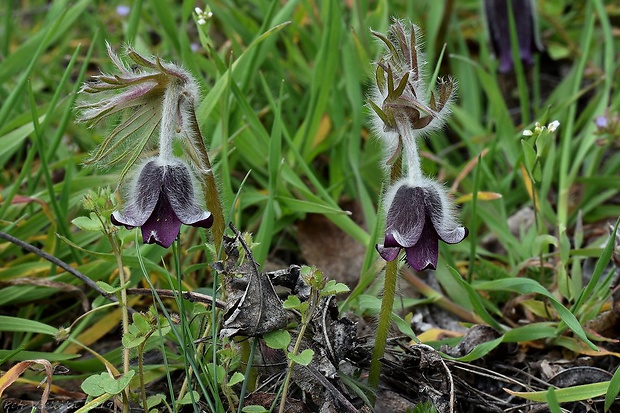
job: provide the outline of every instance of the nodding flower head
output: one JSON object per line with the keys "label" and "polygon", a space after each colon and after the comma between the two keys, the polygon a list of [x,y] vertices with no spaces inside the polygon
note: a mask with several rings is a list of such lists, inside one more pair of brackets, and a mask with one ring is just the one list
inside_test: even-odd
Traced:
{"label": "nodding flower head", "polygon": [[[157,58],[143,56],[131,48],[126,51],[127,60],[137,68],[132,68],[114,53],[108,43],[108,54],[118,72],[112,75],[102,74],[84,85],[80,92],[100,96],[99,100],[84,102],[80,105],[80,120],[96,123],[112,115],[124,112],[122,120],[94,153],[89,162],[98,166],[108,166],[126,160],[126,164],[120,175],[119,186],[123,186],[124,178],[129,171],[135,170],[133,182],[124,189],[127,195],[123,209],[112,214],[111,220],[116,225],[122,225],[128,228],[141,227],[144,242],[169,247],[179,234],[181,224],[207,228],[212,226],[214,218],[210,212],[202,208],[199,199],[218,209],[217,191],[206,149],[196,118],[195,107],[199,99],[198,86],[193,77],[183,68],[175,64],[163,62]],[[158,157],[148,159],[135,168],[149,144],[158,150]],[[203,196],[196,196],[193,180],[200,177]],[[154,136],[158,136],[158,142],[151,142]]]}
{"label": "nodding flower head", "polygon": [[442,186],[436,182],[425,178],[421,178],[416,182],[412,182],[408,179],[396,183],[386,198],[388,209],[386,220],[386,228],[384,242],[376,246],[379,253],[386,261],[391,261],[397,258],[401,249],[405,249],[406,255],[406,260],[414,270],[421,271],[429,268],[436,269],[438,258],[438,240],[451,244],[460,243],[468,234],[467,228],[459,224],[454,216],[454,208]]}
{"label": "nodding flower head", "polygon": [[535,6],[533,0],[484,0],[484,9],[491,42],[495,54],[499,61],[499,73],[510,73],[514,67],[510,31],[508,2],[512,10],[518,43],[518,55],[523,65],[532,66],[534,59],[534,53],[542,50],[536,31]]}
{"label": "nodding flower head", "polygon": [[374,125],[378,136],[384,137],[388,148],[395,150],[398,146],[398,135],[402,135],[405,128],[414,131],[419,135],[440,128],[444,122],[455,93],[455,82],[451,79],[440,80],[438,88],[431,91],[424,78],[424,66],[426,62],[423,52],[418,49],[420,29],[412,23],[407,31],[402,22],[396,20],[390,27],[388,36],[372,31],[373,35],[382,41],[387,49],[386,54],[376,63],[375,78],[368,104],[373,110]]}
{"label": "nodding flower head", "polygon": [[177,160],[170,161],[159,158],[149,160],[140,167],[128,192],[128,199],[122,211],[117,211],[112,214],[111,219],[113,224],[131,229],[135,227],[141,227],[144,243],[155,243],[167,248],[172,244],[179,234],[181,224],[190,225],[196,227],[209,228],[213,223],[213,217],[211,213],[201,208],[194,190],[193,178],[189,168],[183,161]]}
{"label": "nodding flower head", "polygon": [[[166,111],[170,112],[176,131],[181,130],[182,116],[181,100],[189,101],[194,106],[198,99],[198,87],[194,79],[186,70],[175,64],[163,62],[158,58],[143,56],[130,47],[126,49],[127,62],[123,61],[107,43],[107,52],[118,73],[94,76],[92,81],[85,83],[80,92],[98,98],[86,99],[78,104],[79,114],[78,121],[89,122],[95,124],[113,115],[125,112],[125,116],[92,154],[86,163],[101,167],[108,167],[128,159],[133,163],[137,161],[142,153],[155,145],[152,141],[157,134],[158,127],[163,128],[162,119]],[[173,92],[176,97],[169,100],[166,107],[166,92]],[[125,168],[122,178],[129,168]]]}

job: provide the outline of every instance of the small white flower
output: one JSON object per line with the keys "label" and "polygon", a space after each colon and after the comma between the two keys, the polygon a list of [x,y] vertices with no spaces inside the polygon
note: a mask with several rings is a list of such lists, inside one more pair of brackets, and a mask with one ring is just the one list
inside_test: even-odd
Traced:
{"label": "small white flower", "polygon": [[533,136],[533,132],[530,130],[527,129],[522,132],[523,137],[524,136],[528,136],[527,137]]}
{"label": "small white flower", "polygon": [[535,125],[534,131],[536,134],[540,134],[545,127],[543,126],[538,122],[536,122]]}
{"label": "small white flower", "polygon": [[554,120],[548,124],[548,130],[553,133],[554,132],[555,132],[560,125],[560,123],[558,120]]}
{"label": "small white flower", "polygon": [[195,11],[197,17],[196,21],[198,25],[205,25],[209,19],[213,18],[213,14],[209,6],[206,6],[206,8],[204,11],[200,8],[199,7],[195,7],[194,11]]}

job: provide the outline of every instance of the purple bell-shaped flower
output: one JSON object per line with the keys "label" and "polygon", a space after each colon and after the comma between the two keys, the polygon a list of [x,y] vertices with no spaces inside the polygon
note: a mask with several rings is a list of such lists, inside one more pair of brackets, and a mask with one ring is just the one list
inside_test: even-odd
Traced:
{"label": "purple bell-shaped flower", "polygon": [[468,234],[467,228],[459,224],[453,217],[453,208],[441,186],[435,182],[422,178],[418,185],[407,182],[396,183],[395,190],[388,194],[389,206],[386,218],[386,227],[384,243],[376,246],[379,253],[385,260],[390,261],[396,259],[401,249],[405,249],[407,263],[418,272],[430,268],[435,269],[437,265],[439,239],[451,245],[461,242]]}
{"label": "purple bell-shaped flower", "polygon": [[187,165],[179,159],[166,161],[160,158],[148,160],[139,170],[128,194],[128,202],[121,212],[117,211],[112,214],[111,220],[114,225],[125,226],[128,230],[137,227],[141,228],[144,243],[155,243],[167,248],[172,244],[179,234],[181,224],[190,225],[195,227],[210,228],[213,223],[213,217],[211,213],[201,208],[195,195],[192,175]]}

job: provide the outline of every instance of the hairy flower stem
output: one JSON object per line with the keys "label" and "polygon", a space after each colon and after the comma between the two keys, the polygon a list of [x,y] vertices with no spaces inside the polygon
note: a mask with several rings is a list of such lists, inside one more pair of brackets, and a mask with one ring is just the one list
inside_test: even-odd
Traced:
{"label": "hairy flower stem", "polygon": [[152,334],[152,332],[149,332],[146,337],[144,341],[140,345],[138,351],[138,366],[139,370],[138,372],[139,376],[141,397],[144,413],[149,413],[145,384],[144,379],[144,362],[143,358],[144,353],[144,349],[148,340]]}
{"label": "hairy flower stem", "polygon": [[[119,246],[114,238],[110,236],[110,241],[112,245],[114,255],[115,255],[119,272],[119,277],[121,286],[120,293],[120,301],[122,321],[122,327],[123,335],[127,333],[129,329],[129,320],[127,298],[127,294],[126,290],[128,281],[124,271],[121,254]],[[128,374],[130,367],[130,349],[126,347],[123,347],[123,374]],[[123,413],[129,413],[129,386],[123,391],[127,402],[123,404]]]}
{"label": "hairy flower stem", "polygon": [[[391,315],[393,310],[393,306],[398,275],[398,260],[394,260],[386,263],[384,286],[381,309],[380,310],[376,337],[371,362],[368,381],[372,387],[378,388],[381,369],[381,359],[384,354],[391,323]],[[390,184],[394,183],[400,177],[402,168],[402,154],[400,154],[390,168]]]}
{"label": "hairy flower stem", "polygon": [[207,150],[198,123],[193,105],[187,105],[187,107],[191,129],[195,136],[195,139],[190,139],[192,146],[198,153],[200,159],[202,164],[199,173],[199,177],[207,206],[207,208],[212,214],[214,219],[212,228],[215,250],[218,255],[224,253],[221,249],[222,242],[225,229],[225,223],[223,211],[218,189],[212,169]]}
{"label": "hairy flower stem", "polygon": [[[307,327],[311,321],[318,302],[320,298],[318,290],[313,288],[309,300],[309,305],[306,311],[302,315],[301,326],[292,354],[297,356]],[[278,413],[284,413],[286,408],[286,402],[288,390],[293,370],[296,364],[293,359],[289,359],[289,365],[282,391],[281,399]]]}
{"label": "hairy flower stem", "polygon": [[398,275],[398,260],[394,260],[386,263],[385,277],[384,284],[384,288],[375,341],[369,374],[369,383],[372,387],[377,388],[379,381],[381,369],[381,364],[380,359],[383,357],[391,323],[391,315],[393,310],[393,306]]}

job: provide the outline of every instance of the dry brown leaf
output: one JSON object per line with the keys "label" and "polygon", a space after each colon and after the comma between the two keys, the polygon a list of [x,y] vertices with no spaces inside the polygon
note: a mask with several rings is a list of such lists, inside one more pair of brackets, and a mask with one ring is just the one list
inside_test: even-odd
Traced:
{"label": "dry brown leaf", "polygon": [[46,404],[49,396],[52,381],[53,369],[51,364],[48,360],[40,359],[35,359],[31,360],[27,360],[19,362],[6,372],[0,379],[0,398],[2,395],[4,390],[16,381],[23,373],[25,371],[34,364],[41,364],[45,369],[47,383],[43,391],[41,399],[41,411],[44,413]]}

